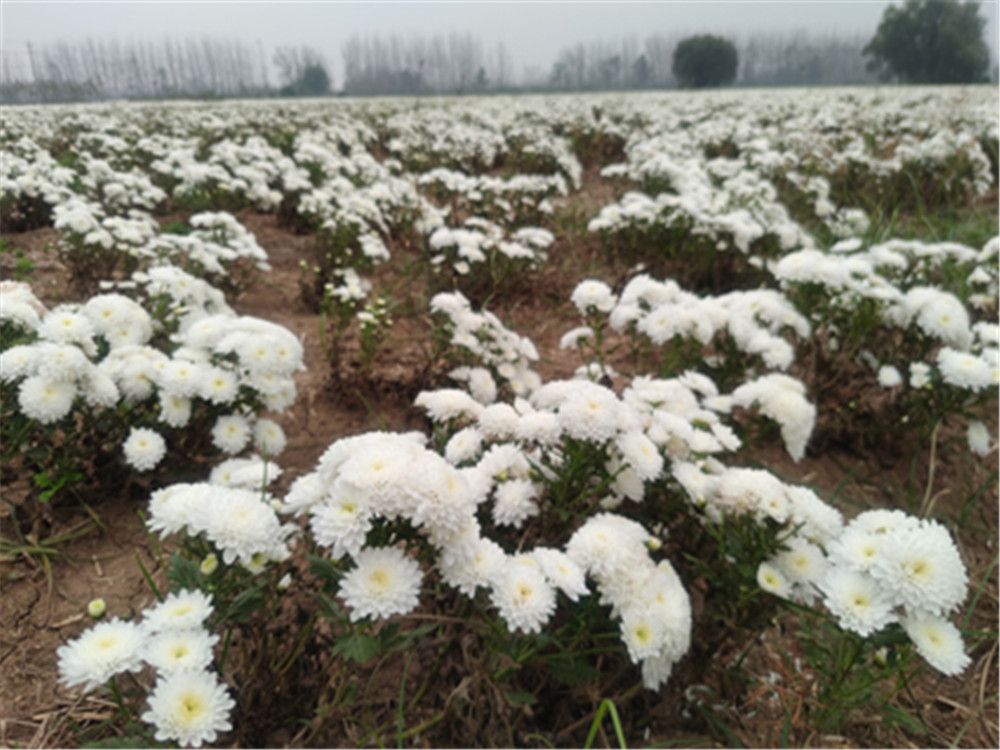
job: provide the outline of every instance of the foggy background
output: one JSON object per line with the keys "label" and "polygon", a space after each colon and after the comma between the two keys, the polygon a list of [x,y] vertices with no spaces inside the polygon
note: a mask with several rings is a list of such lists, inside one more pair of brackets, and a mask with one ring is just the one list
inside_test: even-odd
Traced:
{"label": "foggy background", "polygon": [[[872,36],[889,1],[857,0],[726,1],[585,3],[581,2],[296,2],[270,3],[220,2],[63,2],[4,0],[0,5],[0,82],[6,87],[42,82],[52,87],[55,98],[178,95],[267,95],[286,85],[311,64],[321,64],[330,77],[331,89],[355,93],[405,93],[498,91],[518,88],[575,90],[673,86],[669,60],[677,40],[694,33],[713,33],[733,40],[741,55],[736,85],[803,85],[875,82],[859,52]],[[997,57],[997,0],[986,0],[980,6],[994,70]]]}

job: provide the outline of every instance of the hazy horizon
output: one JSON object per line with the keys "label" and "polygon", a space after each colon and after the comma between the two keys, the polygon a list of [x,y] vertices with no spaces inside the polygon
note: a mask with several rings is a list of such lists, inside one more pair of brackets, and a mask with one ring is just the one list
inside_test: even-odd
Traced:
{"label": "hazy horizon", "polygon": [[[472,2],[303,2],[181,2],[100,2],[49,0],[5,0],[0,6],[0,43],[8,53],[27,56],[27,46],[87,40],[152,41],[205,37],[231,39],[263,46],[269,62],[275,47],[307,44],[323,54],[332,69],[335,85],[343,84],[341,48],[351,36],[425,36],[436,33],[469,33],[490,47],[501,41],[510,53],[516,77],[522,79],[526,70],[547,71],[561,49],[580,42],[615,41],[630,35],[640,39],[650,34],[713,33],[736,38],[764,32],[851,36],[873,34],[888,0],[830,0],[661,2]],[[979,10],[987,22],[985,32],[993,61],[997,60],[997,0],[986,0]]]}

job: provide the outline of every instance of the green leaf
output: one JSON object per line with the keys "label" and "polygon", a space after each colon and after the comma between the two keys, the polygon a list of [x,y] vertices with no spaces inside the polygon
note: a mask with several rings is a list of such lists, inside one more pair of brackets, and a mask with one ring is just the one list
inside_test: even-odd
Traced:
{"label": "green leaf", "polygon": [[346,614],[333,597],[322,592],[318,592],[318,604],[320,615],[328,619],[346,622],[348,618]]}
{"label": "green leaf", "polygon": [[525,691],[504,691],[504,696],[510,705],[515,707],[524,706],[529,706],[535,704],[537,700],[536,696],[529,692]]}
{"label": "green leaf", "polygon": [[554,657],[547,660],[549,669],[556,680],[570,686],[578,685],[596,678],[600,675],[599,671],[590,664],[582,660],[564,657]]}
{"label": "green leaf", "polygon": [[316,555],[308,554],[306,556],[310,563],[310,571],[328,583],[336,583],[340,580],[342,573],[336,565],[330,559]]}
{"label": "green leaf", "polygon": [[898,724],[908,731],[917,734],[923,735],[928,732],[922,721],[899,708],[892,705],[886,705],[884,710],[890,724]]}
{"label": "green leaf", "polygon": [[258,588],[252,588],[242,592],[234,598],[226,612],[224,620],[231,620],[240,621],[259,608],[264,603],[264,593]]}
{"label": "green leaf", "polygon": [[176,553],[171,556],[170,565],[167,572],[168,581],[172,590],[191,589],[196,589],[200,587],[201,576],[199,566],[192,561]]}
{"label": "green leaf", "polygon": [[380,645],[378,640],[370,636],[357,634],[346,636],[337,640],[333,648],[333,653],[359,663],[365,663],[380,652]]}

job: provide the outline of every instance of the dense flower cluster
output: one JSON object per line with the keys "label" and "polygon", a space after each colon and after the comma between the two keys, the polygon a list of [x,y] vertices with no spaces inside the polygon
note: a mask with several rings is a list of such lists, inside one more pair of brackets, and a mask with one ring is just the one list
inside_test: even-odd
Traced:
{"label": "dense flower cluster", "polygon": [[154,726],[156,740],[177,742],[184,747],[199,747],[206,742],[214,742],[218,734],[231,728],[229,717],[235,704],[226,687],[211,670],[214,660],[213,649],[220,638],[206,630],[207,622],[213,611],[211,598],[199,591],[184,590],[167,596],[163,601],[142,613],[139,620],[132,622],[116,619],[98,624],[58,649],[60,680],[68,686],[82,686],[86,691],[94,690],[123,672],[136,672],[148,664],[157,673],[157,681],[149,697],[148,708],[141,718]]}
{"label": "dense flower cluster", "polygon": [[[76,433],[98,428],[131,470],[143,472],[217,451],[225,457],[204,480],[152,491],[148,528],[204,555],[191,569],[225,578],[271,586],[303,537],[325,553],[330,589],[346,607],[345,629],[413,612],[433,585],[472,598],[500,632],[540,635],[561,626],[560,608],[579,607],[589,595],[608,612],[647,689],[660,689],[691,645],[694,613],[684,583],[660,546],[674,521],[710,536],[750,527],[759,546],[731,566],[748,565],[761,590],[800,604],[823,606],[843,629],[867,639],[889,628],[906,634],[927,663],[946,675],[960,674],[970,661],[953,618],[967,596],[969,574],[946,526],[897,511],[869,510],[848,521],[814,491],[732,458],[753,436],[750,411],[776,423],[787,453],[797,462],[820,443],[813,434],[826,408],[815,371],[833,363],[865,372],[879,403],[900,404],[906,420],[962,418],[970,451],[983,457],[996,447],[980,412],[1000,385],[1000,328],[997,319],[999,237],[976,246],[880,236],[881,209],[983,195],[994,185],[995,111],[988,106],[947,107],[918,93],[826,92],[749,102],[743,96],[576,98],[530,105],[501,98],[418,108],[390,102],[149,106],[14,112],[0,134],[0,210],[19,227],[52,226],[81,300],[46,308],[26,285],[0,282],[0,386],[12,425],[72,450]],[[287,439],[279,424],[263,415],[291,407],[304,357],[302,342],[280,325],[233,312],[225,296],[271,268],[242,210],[274,212],[273,221],[315,237],[315,255],[301,260],[303,300],[325,315],[332,363],[351,324],[369,335],[392,318],[374,269],[398,253],[410,253],[431,279],[435,371],[453,387],[427,387],[414,401],[428,417],[427,431],[342,436],[283,495],[272,488]],[[132,621],[99,624],[58,650],[62,682],[92,690],[124,672],[157,671],[144,715],[158,740],[199,747],[229,729],[234,700],[212,669],[217,638],[206,625],[220,618],[207,594],[183,589]],[[559,343],[585,356],[576,374],[543,379],[537,346],[481,305],[511,280],[537,279],[564,226],[584,226],[609,254],[640,265],[609,279],[584,278],[569,295],[582,320]],[[564,210],[567,197],[582,187],[584,153],[614,191],[584,217]],[[587,154],[591,139],[612,148]]]}

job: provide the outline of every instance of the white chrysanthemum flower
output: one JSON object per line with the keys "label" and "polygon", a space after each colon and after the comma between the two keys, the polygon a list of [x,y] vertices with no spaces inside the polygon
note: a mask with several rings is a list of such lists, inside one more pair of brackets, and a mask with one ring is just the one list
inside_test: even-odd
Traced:
{"label": "white chrysanthemum flower", "polygon": [[849,530],[873,534],[881,537],[900,531],[918,529],[921,523],[920,519],[901,510],[895,509],[877,509],[863,512],[853,519],[849,525]]}
{"label": "white chrysanthemum flower", "polygon": [[238,560],[245,566],[255,569],[260,568],[266,561],[278,561],[286,559],[290,553],[286,541],[293,530],[291,526],[282,526],[269,500],[263,497],[261,491],[214,485],[207,485],[212,489],[207,493],[207,503],[190,508],[189,533],[203,533],[222,553],[223,559],[228,565]]}
{"label": "white chrysanthemum flower", "polygon": [[825,595],[824,602],[826,606],[838,619],[841,626],[866,637],[878,631],[895,620],[891,601],[886,597],[873,579],[868,575],[847,569],[831,568],[821,585],[821,589]]}
{"label": "white chrysanthemum flower", "polygon": [[356,567],[343,576],[338,594],[350,609],[350,618],[352,622],[368,617],[377,619],[410,612],[418,605],[422,575],[418,563],[396,547],[367,548],[359,552],[355,558]]}
{"label": "white chrysanthemum flower", "polygon": [[179,360],[175,359],[167,362],[161,371],[159,381],[163,389],[170,393],[190,398],[197,395],[202,386],[203,374],[203,366],[198,363],[186,360]]}
{"label": "white chrysanthemum flower", "polygon": [[580,596],[588,594],[589,590],[586,584],[584,571],[565,553],[554,549],[540,547],[534,549],[530,554],[540,565],[543,573],[552,585],[563,592],[573,601],[577,601]]}
{"label": "white chrysanthemum flower", "polygon": [[964,600],[967,590],[967,573],[958,551],[947,529],[936,522],[922,521],[919,527],[902,530],[891,534],[882,553],[872,566],[869,572],[897,601],[911,611],[921,611],[939,615],[952,611]]}
{"label": "white chrysanthemum flower", "polygon": [[633,431],[620,436],[616,442],[617,446],[626,462],[643,481],[654,481],[660,476],[664,464],[664,460],[657,447],[643,432]]}
{"label": "white chrysanthemum flower", "polygon": [[564,334],[561,338],[559,344],[560,349],[577,349],[581,342],[594,339],[594,330],[589,326],[581,326],[572,329]]}
{"label": "white chrysanthemum flower", "polygon": [[208,367],[203,369],[198,389],[201,396],[215,404],[231,403],[237,397],[239,389],[239,382],[235,374],[219,367]]}
{"label": "white chrysanthemum flower", "polygon": [[604,582],[616,579],[629,579],[636,570],[646,568],[648,561],[647,544],[652,538],[638,522],[610,513],[601,513],[590,518],[572,535],[566,547],[566,552],[575,563],[590,574]]}
{"label": "white chrysanthemum flower", "polygon": [[260,452],[270,457],[278,456],[286,448],[287,440],[284,432],[278,423],[269,419],[258,419],[254,427],[253,433],[254,445]]}
{"label": "white chrysanthemum flower", "polygon": [[697,506],[704,506],[710,498],[715,495],[715,486],[718,479],[713,475],[705,473],[697,464],[680,461],[673,461],[671,468],[672,476],[680,485]]}
{"label": "white chrysanthemum flower", "polygon": [[967,430],[967,440],[970,450],[977,455],[984,456],[990,451],[991,439],[988,429],[984,423],[975,419],[969,423]]}
{"label": "white chrysanthemum flower", "polygon": [[332,557],[337,560],[347,554],[355,558],[363,548],[367,534],[372,525],[371,513],[366,494],[355,489],[345,482],[337,482],[325,500],[310,507],[310,523],[316,542],[323,546],[332,547]]}
{"label": "white chrysanthemum flower", "polygon": [[558,442],[561,435],[561,427],[557,416],[553,413],[546,411],[537,411],[524,414],[520,417],[515,432],[516,439],[528,442],[536,442],[542,445],[550,445]]}
{"label": "white chrysanthemum flower", "polygon": [[507,624],[509,632],[538,633],[554,612],[556,604],[555,592],[546,579],[540,567],[536,565],[516,564],[506,564],[492,583],[491,592],[491,600]]}
{"label": "white chrysanthemum flower", "polygon": [[50,424],[63,418],[71,411],[76,394],[76,387],[72,382],[53,380],[40,376],[27,377],[21,384],[18,393],[18,403],[24,415],[43,423]]}
{"label": "white chrysanthemum flower", "polygon": [[730,468],[720,476],[717,487],[716,501],[724,509],[738,513],[749,512],[760,518],[769,517],[780,523],[784,523],[787,519],[790,505],[785,485],[768,471],[764,470],[737,468]]}
{"label": "white chrysanthemum flower", "polygon": [[931,382],[931,369],[926,363],[920,362],[915,362],[910,364],[910,386],[916,389],[927,387]]}
{"label": "white chrysanthemum flower", "polygon": [[166,445],[162,436],[154,430],[142,428],[132,428],[123,446],[124,453],[126,462],[138,471],[149,471],[159,464],[166,453]]}
{"label": "white chrysanthemum flower", "polygon": [[184,427],[190,420],[192,412],[192,402],[189,398],[164,391],[160,393],[159,403],[160,409],[160,421],[169,426],[177,428]]}
{"label": "white chrysanthemum flower", "polygon": [[447,461],[453,465],[457,465],[475,459],[481,451],[483,442],[483,435],[477,428],[469,427],[456,432],[447,443],[444,454]]}
{"label": "white chrysanthemum flower", "polygon": [[45,316],[37,330],[39,335],[44,339],[55,342],[69,344],[74,343],[79,344],[86,349],[92,349],[95,332],[93,325],[85,315],[63,308],[57,308]]}
{"label": "white chrysanthemum flower", "polygon": [[968,315],[960,300],[948,293],[936,290],[933,298],[921,306],[916,318],[917,325],[927,334],[951,346],[967,348],[971,340]]}
{"label": "white chrysanthemum flower", "polygon": [[462,417],[477,418],[483,410],[483,406],[464,391],[457,389],[440,389],[433,391],[422,391],[415,400],[415,405],[426,410],[433,421],[438,422],[443,422]]}
{"label": "white chrysanthemum flower", "polygon": [[825,577],[827,562],[821,549],[807,540],[795,536],[787,542],[788,549],[775,556],[773,562],[792,583],[802,585],[817,584]]}
{"label": "white chrysanthemum flower", "polygon": [[790,455],[797,461],[801,459],[815,424],[816,408],[805,398],[805,386],[800,381],[780,373],[773,373],[743,384],[731,394],[734,404],[748,408],[754,403],[758,404],[762,413],[779,423],[783,440]]}
{"label": "white chrysanthemum flower", "polygon": [[653,658],[661,651],[667,624],[650,609],[642,607],[630,607],[623,613],[620,625],[622,639],[625,644],[632,662],[636,665],[645,659]]}
{"label": "white chrysanthemum flower", "polygon": [[669,679],[673,667],[678,659],[671,654],[660,653],[651,658],[642,661],[642,675],[644,687],[650,690],[658,690]]}
{"label": "white chrysanthemum flower", "polygon": [[54,344],[46,342],[36,344],[38,351],[36,363],[37,367],[37,374],[52,380],[69,381],[85,377],[93,371],[93,365],[84,353],[76,346],[65,344]]}
{"label": "white chrysanthemum flower", "polygon": [[792,525],[801,526],[799,534],[816,543],[826,545],[828,541],[837,537],[842,533],[844,523],[840,511],[823,501],[810,488],[790,485],[786,485],[785,490],[789,503],[789,514]]}
{"label": "white chrysanthemum flower", "polygon": [[782,570],[775,566],[767,562],[761,562],[758,567],[756,577],[758,584],[762,590],[783,598],[789,598],[791,594],[791,585]]}
{"label": "white chrysanthemum flower", "polygon": [[235,458],[224,461],[212,469],[209,478],[209,483],[230,487],[239,487],[259,491],[281,476],[282,472],[281,468],[272,462],[268,461],[256,456],[246,458]]}
{"label": "white chrysanthemum flower", "polygon": [[319,472],[312,472],[296,479],[289,489],[280,512],[300,514],[323,500],[326,495],[327,488]]}
{"label": "white chrysanthemum flower", "polygon": [[597,442],[603,442],[612,438],[617,434],[620,423],[619,411],[622,405],[612,392],[598,386],[591,386],[584,391],[571,393],[559,406],[557,414],[560,426],[565,434],[576,439]]}
{"label": "white chrysanthemum flower", "polygon": [[964,671],[970,662],[970,658],[965,652],[960,632],[951,622],[938,617],[923,615],[904,617],[901,622],[903,627],[916,646],[919,654],[934,668],[948,676],[955,676]]}
{"label": "white chrysanthemum flower", "polygon": [[467,383],[471,394],[475,400],[484,405],[490,404],[494,402],[497,396],[497,387],[495,382],[488,370],[482,367],[476,367],[470,369],[468,373]]}
{"label": "white chrysanthemum flower", "polygon": [[887,388],[892,388],[902,384],[902,377],[899,371],[896,367],[889,365],[884,365],[878,370],[877,379],[880,386]]}
{"label": "white chrysanthemum flower", "polygon": [[944,381],[949,384],[977,392],[994,385],[992,369],[987,361],[973,354],[944,347],[938,352],[937,363]]}
{"label": "white chrysanthemum flower", "polygon": [[584,280],[577,285],[571,295],[571,301],[583,315],[593,309],[603,313],[609,313],[615,306],[617,301],[611,289],[606,283],[596,280]]}
{"label": "white chrysanthemum flower", "polygon": [[870,570],[884,552],[887,546],[886,537],[869,531],[852,523],[839,538],[834,539],[828,546],[828,551],[832,560],[838,565],[845,566],[855,571],[864,572]]}
{"label": "white chrysanthemum flower", "polygon": [[189,524],[194,507],[209,500],[206,490],[211,489],[211,485],[203,484],[175,484],[156,491],[150,496],[148,525],[151,531],[158,531],[162,537],[178,532]]}
{"label": "white chrysanthemum flower", "polygon": [[467,596],[473,596],[478,587],[489,585],[504,567],[507,557],[502,548],[491,540],[479,537],[477,531],[470,542],[450,545],[443,548],[437,566],[443,580],[449,585],[454,587]]}
{"label": "white chrysanthemum flower", "polygon": [[98,624],[83,633],[76,639],[58,648],[60,681],[69,686],[83,685],[85,690],[92,690],[103,684],[113,675],[126,671],[136,671],[141,668],[141,652],[144,641],[143,631],[136,625],[116,618],[110,621]]}
{"label": "white chrysanthemum flower", "polygon": [[514,479],[500,483],[495,492],[495,503],[492,510],[492,518],[498,526],[508,525],[519,529],[527,519],[539,513],[539,508],[535,500],[539,490],[531,481],[522,479]]}
{"label": "white chrysanthemum flower", "polygon": [[505,403],[495,403],[484,408],[478,418],[480,430],[487,439],[506,440],[513,437],[517,429],[520,417],[513,407]]}
{"label": "white chrysanthemum flower", "polygon": [[184,590],[169,594],[162,602],[145,612],[142,627],[146,634],[156,633],[168,630],[185,630],[202,628],[213,610],[210,596],[198,590]]}
{"label": "white chrysanthemum flower", "polygon": [[206,669],[211,665],[213,658],[213,647],[219,640],[218,636],[200,628],[186,629],[175,629],[171,628],[154,635],[145,646],[143,658],[148,663],[161,672],[170,672],[182,669]]}
{"label": "white chrysanthemum flower", "polygon": [[456,469],[437,455],[428,451],[423,454],[414,465],[407,491],[416,505],[409,508],[400,508],[400,512],[409,516],[413,523],[430,535],[432,541],[446,538],[459,531],[473,518],[476,504],[480,498],[477,494],[478,488],[468,481],[466,472]]}
{"label": "white chrysanthemum flower", "polygon": [[219,416],[212,430],[213,444],[222,451],[231,455],[238,453],[245,448],[250,439],[251,433],[250,425],[247,419],[240,415]]}
{"label": "white chrysanthemum flower", "polygon": [[220,683],[214,674],[198,670],[179,670],[160,676],[149,698],[149,710],[142,715],[142,720],[156,727],[155,738],[160,741],[175,741],[182,746],[199,747],[206,742],[215,742],[219,732],[231,730],[230,713],[235,704],[226,686]]}
{"label": "white chrysanthemum flower", "polygon": [[34,372],[37,367],[39,348],[32,345],[17,345],[0,353],[0,382],[11,382]]}

